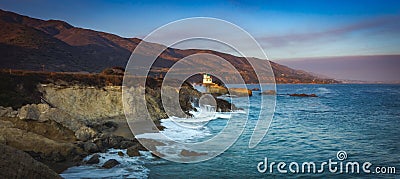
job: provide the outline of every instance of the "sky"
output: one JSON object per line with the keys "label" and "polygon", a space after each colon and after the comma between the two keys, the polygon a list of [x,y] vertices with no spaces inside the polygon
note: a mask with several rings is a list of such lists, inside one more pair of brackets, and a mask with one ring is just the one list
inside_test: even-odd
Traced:
{"label": "sky", "polygon": [[112,33],[124,37],[144,37],[151,32],[161,26],[180,19],[192,17],[210,17],[222,19],[236,24],[251,34],[258,42],[271,60],[293,60],[307,58],[313,58],[339,56],[375,56],[400,54],[400,1],[376,0],[349,0],[345,1],[329,0],[275,0],[253,1],[237,1],[233,0],[217,1],[208,0],[198,1],[144,1],[122,0],[57,0],[0,0],[0,8],[40,19],[57,19],[66,21],[74,26]]}

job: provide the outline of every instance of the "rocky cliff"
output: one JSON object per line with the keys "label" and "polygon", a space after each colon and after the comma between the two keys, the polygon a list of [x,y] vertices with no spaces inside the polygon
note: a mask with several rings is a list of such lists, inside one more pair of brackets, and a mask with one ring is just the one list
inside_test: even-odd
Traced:
{"label": "rocky cliff", "polygon": [[74,118],[86,120],[109,119],[118,116],[124,115],[122,104],[122,90],[120,86],[106,86],[101,88],[84,86],[77,86],[77,85],[65,87],[51,84],[48,84],[39,86],[39,91],[41,91],[45,100],[55,107],[64,111],[66,111]]}

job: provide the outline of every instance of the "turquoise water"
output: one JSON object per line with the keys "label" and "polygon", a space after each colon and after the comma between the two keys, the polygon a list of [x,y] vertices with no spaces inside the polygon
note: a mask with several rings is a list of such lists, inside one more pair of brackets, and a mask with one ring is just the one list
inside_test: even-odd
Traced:
{"label": "turquoise water", "polygon": [[[400,169],[400,85],[277,85],[277,94],[276,109],[272,123],[266,137],[253,149],[248,148],[250,136],[256,123],[260,97],[259,92],[254,92],[250,100],[251,104],[249,120],[243,133],[235,144],[219,156],[204,162],[192,164],[182,164],[155,158],[148,153],[141,157],[131,158],[118,156],[115,150],[111,150],[101,159],[101,163],[111,158],[117,159],[122,164],[111,169],[102,169],[98,166],[81,166],[71,168],[61,175],[66,178],[75,178],[79,177],[92,178],[110,177],[119,178],[234,178],[266,178],[275,177],[308,178],[312,177],[337,178],[349,177],[376,178],[399,178]],[[357,162],[361,165],[365,162],[371,162],[370,171],[374,172],[375,167],[396,167],[396,174],[367,174],[362,171],[358,174],[350,173],[329,172],[328,166],[324,166],[324,172],[316,174],[311,172],[301,173],[280,174],[275,165],[272,172],[260,173],[257,169],[258,163],[263,161],[267,156],[269,164],[273,162],[286,162],[286,171],[290,162],[296,162],[301,166],[303,162],[314,162],[319,170],[321,162],[326,162],[330,159],[336,162]],[[168,135],[183,141],[200,141],[211,137],[219,132],[227,124],[227,119],[219,118],[208,122],[206,126],[198,129],[185,129],[177,127],[170,119],[163,119],[161,123],[167,127],[163,132]],[[287,95],[293,93],[315,93],[319,97],[291,97]],[[338,160],[337,155],[338,150],[347,152],[347,158],[342,161]],[[243,104],[244,98],[234,98],[232,102],[240,108]],[[241,117],[238,113],[235,117]],[[252,88],[257,86],[248,86]]]}
{"label": "turquoise water", "polygon": [[[302,162],[314,162],[318,164],[331,159],[338,162],[336,154],[341,150],[347,152],[347,161],[351,162],[356,161],[360,163],[367,162],[372,163],[371,171],[376,166],[389,166],[396,167],[396,173],[399,173],[400,165],[400,85],[277,85],[277,103],[275,115],[268,133],[257,147],[249,149],[248,144],[257,116],[252,114],[244,132],[237,142],[220,156],[204,162],[193,164],[182,164],[167,161],[155,164],[149,163],[144,166],[150,170],[148,177],[153,178],[165,177],[172,178],[190,178],[195,177],[208,178],[212,177],[235,178],[252,177],[250,178],[279,177],[385,177],[393,178],[397,175],[389,174],[367,174],[360,172],[360,174],[350,174],[330,173],[327,168],[320,174],[307,173],[303,174],[279,174],[275,168],[273,172],[259,173],[256,165],[267,157],[269,161],[279,162],[284,161],[288,166],[290,162],[298,162],[301,167]],[[287,93],[315,93],[320,97],[314,98],[289,97]],[[226,125],[226,120],[212,120],[207,124],[211,129]],[[256,107],[259,96],[256,92],[250,99]],[[239,107],[241,98],[236,98],[233,102]]]}

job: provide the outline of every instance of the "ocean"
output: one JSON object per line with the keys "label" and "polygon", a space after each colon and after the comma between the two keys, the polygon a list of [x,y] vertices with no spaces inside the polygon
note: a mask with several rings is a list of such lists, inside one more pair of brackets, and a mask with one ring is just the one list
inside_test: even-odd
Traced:
{"label": "ocean", "polygon": [[[153,157],[147,152],[143,152],[141,157],[121,157],[117,155],[117,151],[127,152],[123,150],[113,149],[102,155],[101,162],[98,166],[85,166],[73,167],[64,172],[61,176],[67,178],[100,178],[105,177],[128,178],[247,178],[285,177],[298,178],[322,177],[335,178],[349,177],[392,178],[399,177],[400,170],[400,85],[366,84],[332,84],[328,85],[294,84],[279,84],[277,88],[276,108],[273,119],[267,134],[255,148],[249,148],[249,141],[258,118],[249,111],[250,117],[242,134],[238,139],[228,150],[214,158],[203,162],[188,164],[177,163]],[[166,127],[165,134],[183,141],[201,141],[209,138],[218,133],[227,123],[226,114],[222,113],[201,128],[185,128],[174,124],[171,119],[163,119],[162,124]],[[109,158],[115,158],[123,164],[110,169],[98,169]],[[253,95],[250,99],[250,111],[253,106],[259,105],[260,92],[253,91]],[[294,93],[315,94],[319,97],[292,97],[288,95]],[[244,98],[235,98],[231,100],[236,106],[241,107]],[[357,162],[360,173],[347,169]],[[314,162],[316,169],[314,173],[312,164],[309,171],[307,165]],[[329,161],[337,163],[329,167]],[[272,167],[272,172],[270,166],[271,162],[276,162]],[[249,88],[257,87],[249,84]],[[301,171],[304,164],[305,172]],[[278,169],[279,162],[282,170]],[[393,167],[397,174],[393,174]]]}

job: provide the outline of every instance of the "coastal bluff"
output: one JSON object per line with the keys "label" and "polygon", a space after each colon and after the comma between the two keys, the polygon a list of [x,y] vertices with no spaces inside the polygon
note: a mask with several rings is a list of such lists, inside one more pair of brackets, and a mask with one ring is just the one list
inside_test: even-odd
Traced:
{"label": "coastal bluff", "polygon": [[[10,72],[2,71],[0,79],[1,90],[4,95],[0,96],[0,144],[11,147],[10,150],[23,151],[37,161],[44,164],[57,173],[59,173],[72,166],[81,165],[87,165],[81,160],[92,153],[104,152],[111,148],[118,149],[126,149],[134,153],[147,150],[135,139],[130,130],[124,112],[122,94],[122,76],[114,75],[91,74],[55,73],[24,71],[14,71]],[[149,115],[159,129],[162,130],[159,120],[168,117],[162,106],[160,95],[161,79],[149,78],[145,87],[137,86],[127,87],[127,92],[142,92],[146,94],[144,103],[139,103],[134,96],[127,96],[127,105],[134,111],[148,110]],[[193,110],[192,100],[201,96],[200,92],[196,90],[188,83],[184,83],[179,89],[173,88],[166,88],[170,93],[179,93],[179,101],[182,111],[189,114],[189,111]],[[217,99],[218,107],[223,111],[235,109],[234,105],[221,99]],[[24,163],[20,163],[18,167],[24,167]],[[11,157],[6,161],[12,161]],[[140,117],[134,120],[140,120]]]}

